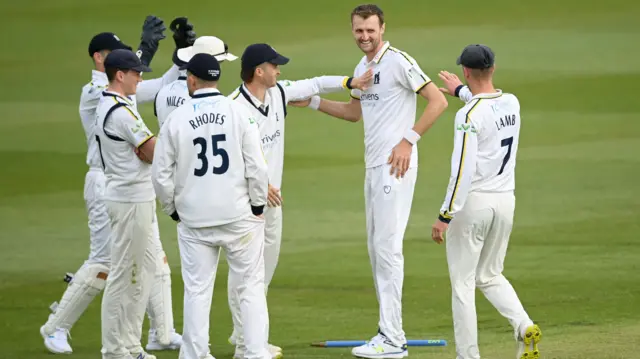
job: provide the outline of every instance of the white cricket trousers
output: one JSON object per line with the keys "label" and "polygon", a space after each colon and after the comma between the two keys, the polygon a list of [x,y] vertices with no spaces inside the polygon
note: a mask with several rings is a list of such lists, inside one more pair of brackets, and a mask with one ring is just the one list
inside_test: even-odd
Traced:
{"label": "white cricket trousers", "polygon": [[210,310],[218,262],[221,248],[225,250],[229,267],[229,278],[239,285],[235,288],[239,297],[244,340],[246,346],[245,359],[271,359],[267,349],[268,331],[268,313],[264,282],[265,275],[263,254],[265,220],[251,215],[245,219],[220,226],[201,228],[189,228],[181,222],[178,226],[178,237],[184,286],[183,342],[180,351],[179,359],[201,359],[210,354],[209,349]]}
{"label": "white cricket trousers", "polygon": [[87,173],[85,177],[84,190],[84,197],[88,218],[88,224],[90,235],[90,251],[88,259],[85,264],[99,263],[100,264],[110,265],[110,244],[109,242],[110,228],[109,218],[106,207],[102,198],[104,194],[106,178],[104,172],[100,169],[91,168]]}
{"label": "white cricket trousers", "polygon": [[504,261],[512,228],[515,208],[515,196],[513,192],[503,193],[484,193],[472,192],[468,196],[463,208],[450,223],[446,236],[446,251],[452,290],[452,309],[457,359],[480,359],[477,341],[477,321],[475,301],[475,289],[478,288],[501,315],[508,319],[516,335],[520,325],[530,320],[521,303],[514,289],[509,282],[502,274]]}
{"label": "white cricket trousers", "polygon": [[402,179],[390,174],[390,165],[386,164],[377,167],[367,168],[365,175],[365,203],[367,238],[368,249],[379,307],[379,331],[400,347],[407,342],[402,326],[402,296],[404,273],[403,240],[410,214],[415,184],[417,177],[417,167],[410,168]]}
{"label": "white cricket trousers", "polygon": [[[278,262],[282,238],[282,206],[276,207],[265,207],[264,215],[265,217],[265,234],[264,255],[265,277],[265,293],[268,293],[268,289],[274,275]],[[236,344],[241,347],[244,345],[242,318],[240,307],[240,300],[236,289],[238,285],[231,276],[228,280],[228,300],[233,322],[234,329],[232,336],[235,340]]]}
{"label": "white cricket trousers", "polygon": [[154,276],[156,263],[156,251],[153,232],[156,205],[154,201],[139,203],[125,203],[109,201],[105,201],[110,218],[111,228],[111,269],[104,292],[102,304],[102,332],[103,358],[125,358],[131,353],[139,353],[143,351],[140,342],[145,310],[149,297],[150,290]]}

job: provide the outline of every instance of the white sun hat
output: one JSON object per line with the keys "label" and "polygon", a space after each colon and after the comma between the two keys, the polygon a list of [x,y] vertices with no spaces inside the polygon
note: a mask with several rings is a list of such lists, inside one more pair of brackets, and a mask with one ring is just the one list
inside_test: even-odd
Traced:
{"label": "white sun hat", "polygon": [[195,54],[202,53],[206,53],[214,56],[219,62],[224,61],[235,61],[238,57],[228,52],[228,46],[219,38],[212,36],[202,36],[197,38],[192,46],[178,50],[177,55],[178,59],[187,63]]}

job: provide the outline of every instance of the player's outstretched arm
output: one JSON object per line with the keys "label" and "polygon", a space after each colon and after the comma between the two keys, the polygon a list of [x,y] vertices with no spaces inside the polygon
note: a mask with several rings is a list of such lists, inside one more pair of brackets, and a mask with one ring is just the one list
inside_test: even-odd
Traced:
{"label": "player's outstretched arm", "polygon": [[268,173],[267,164],[261,147],[260,138],[260,134],[258,126],[254,119],[253,120],[248,113],[239,118],[239,120],[248,122],[242,140],[242,151],[245,164],[245,177],[248,182],[250,202],[253,214],[257,216],[262,215],[265,206],[267,202],[268,190]]}
{"label": "player's outstretched arm", "polygon": [[349,102],[342,102],[323,99],[318,96],[313,96],[312,98],[305,100],[290,102],[289,104],[295,107],[309,107],[313,109],[318,110],[331,116],[351,122],[358,122],[361,118],[361,110],[360,101],[352,97]]}
{"label": "player's outstretched arm", "polygon": [[136,101],[140,104],[154,101],[157,93],[159,92],[161,88],[170,83],[178,79],[180,73],[178,65],[173,65],[162,77],[143,81],[138,84],[136,92]]}
{"label": "player's outstretched arm", "polygon": [[152,166],[152,181],[155,192],[161,206],[162,211],[168,215],[172,216],[173,220],[178,220],[179,218],[176,212],[174,200],[175,182],[174,183],[175,161],[175,151],[169,131],[169,126],[162,126],[160,134],[155,146],[154,155]]}
{"label": "player's outstretched arm", "polygon": [[373,77],[373,71],[369,70],[362,75],[357,77],[341,76],[322,76],[296,81],[281,81],[280,83],[285,93],[287,102],[301,100],[309,98],[315,95],[337,92],[347,89],[352,90],[352,89],[365,90],[368,88]]}

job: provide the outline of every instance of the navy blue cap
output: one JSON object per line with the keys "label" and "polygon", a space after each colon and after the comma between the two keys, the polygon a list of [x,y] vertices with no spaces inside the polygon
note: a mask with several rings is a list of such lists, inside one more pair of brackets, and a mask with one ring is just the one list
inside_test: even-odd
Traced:
{"label": "navy blue cap", "polygon": [[191,58],[188,63],[180,67],[181,70],[186,70],[193,75],[202,80],[209,81],[218,81],[221,75],[221,69],[218,60],[212,55],[205,53],[198,53]]}
{"label": "navy blue cap", "polygon": [[257,44],[253,44],[247,47],[244,52],[241,59],[241,67],[244,69],[248,69],[256,67],[267,62],[277,65],[284,65],[289,62],[289,58],[282,56],[274,49],[270,45],[262,43]]}
{"label": "navy blue cap", "polygon": [[462,53],[456,61],[457,65],[461,65],[468,68],[475,69],[485,69],[493,66],[495,61],[495,56],[492,50],[488,47],[484,45],[476,44],[466,46]]}
{"label": "navy blue cap", "polygon": [[89,56],[93,56],[94,53],[99,51],[108,50],[112,51],[118,49],[125,49],[132,50],[131,47],[123,43],[114,33],[108,32],[104,32],[94,36],[91,40],[88,48]]}
{"label": "navy blue cap", "polygon": [[138,56],[130,50],[126,49],[116,49],[109,53],[106,58],[104,62],[104,68],[114,68],[124,70],[132,70],[140,72],[151,72],[152,70],[148,67],[143,64]]}

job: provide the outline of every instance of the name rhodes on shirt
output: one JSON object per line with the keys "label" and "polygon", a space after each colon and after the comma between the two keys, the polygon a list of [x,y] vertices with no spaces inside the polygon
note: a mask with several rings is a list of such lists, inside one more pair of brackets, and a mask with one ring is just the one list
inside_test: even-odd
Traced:
{"label": "name rhodes on shirt", "polygon": [[218,113],[205,113],[195,117],[195,119],[189,120],[189,124],[191,125],[194,130],[201,126],[205,124],[214,124],[223,125],[225,121],[226,115]]}

